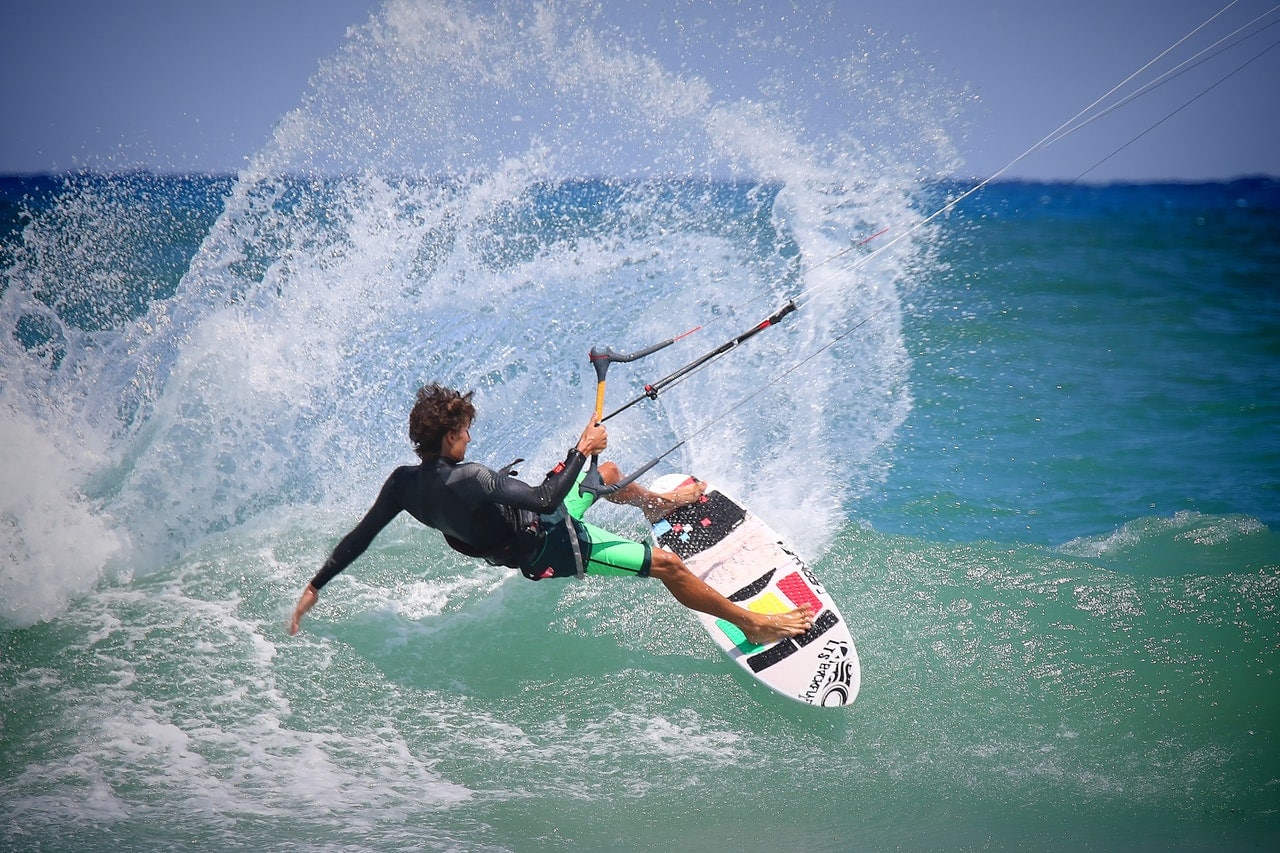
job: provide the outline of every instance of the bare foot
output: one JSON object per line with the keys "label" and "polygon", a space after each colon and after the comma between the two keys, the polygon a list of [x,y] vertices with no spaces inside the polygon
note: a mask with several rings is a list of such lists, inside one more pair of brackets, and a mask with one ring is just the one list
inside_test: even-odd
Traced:
{"label": "bare foot", "polygon": [[677,508],[694,503],[700,499],[706,490],[706,484],[700,481],[693,481],[672,491],[663,493],[651,492],[633,484],[634,488],[629,494],[617,493],[622,497],[614,498],[617,502],[626,503],[640,508],[646,517],[651,523],[668,515]]}
{"label": "bare foot", "polygon": [[670,510],[696,502],[706,492],[706,484],[697,480],[671,491],[658,496],[670,503]]}
{"label": "bare foot", "polygon": [[794,610],[780,614],[752,614],[758,617],[757,623],[752,625],[738,625],[748,640],[758,645],[766,645],[787,637],[797,636],[809,630],[813,623],[813,615],[811,606],[806,604]]}

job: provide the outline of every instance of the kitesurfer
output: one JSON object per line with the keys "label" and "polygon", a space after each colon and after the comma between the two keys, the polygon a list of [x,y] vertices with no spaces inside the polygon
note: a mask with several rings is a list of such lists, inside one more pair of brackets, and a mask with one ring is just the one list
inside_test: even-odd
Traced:
{"label": "kitesurfer", "polygon": [[[320,589],[363,553],[378,533],[402,511],[444,534],[451,547],[465,554],[519,570],[531,580],[578,575],[615,575],[658,578],[683,606],[732,622],[752,642],[765,644],[803,633],[811,627],[814,613],[808,605],[780,614],[760,614],[734,604],[691,572],[677,554],[613,534],[580,519],[596,498],[594,493],[580,489],[587,458],[607,448],[606,428],[593,417],[566,456],[537,487],[516,479],[511,466],[497,470],[464,459],[475,414],[472,396],[435,383],[420,389],[409,419],[409,434],[421,463],[393,470],[367,514],[339,543],[300,596],[289,624],[290,634],[297,633],[302,618],[317,604]],[[701,497],[704,487],[700,482],[670,493],[654,493],[632,482],[606,497],[609,501],[639,507],[651,521]],[[608,486],[623,479],[616,465],[606,462],[598,470]]]}

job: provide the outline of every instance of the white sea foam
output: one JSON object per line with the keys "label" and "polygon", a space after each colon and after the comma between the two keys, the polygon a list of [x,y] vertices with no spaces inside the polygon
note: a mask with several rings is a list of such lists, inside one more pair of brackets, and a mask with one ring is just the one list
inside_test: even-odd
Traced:
{"label": "white sea foam", "polygon": [[109,560],[121,551],[124,544],[94,503],[82,493],[79,480],[86,461],[59,447],[25,416],[0,405],[0,627],[19,627],[39,622],[60,612],[72,598],[90,591]]}

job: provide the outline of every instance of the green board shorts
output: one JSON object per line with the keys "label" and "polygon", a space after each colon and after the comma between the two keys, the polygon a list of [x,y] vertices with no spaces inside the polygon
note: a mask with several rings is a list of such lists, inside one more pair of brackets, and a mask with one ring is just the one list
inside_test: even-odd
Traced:
{"label": "green board shorts", "polygon": [[521,567],[522,574],[531,580],[578,575],[578,566],[570,536],[571,527],[576,537],[585,575],[648,577],[652,563],[652,550],[649,544],[628,539],[582,521],[581,517],[595,502],[595,494],[582,492],[579,487],[585,471],[578,478],[561,507],[556,512],[540,517],[540,524],[545,534],[544,544],[537,556],[527,565]]}

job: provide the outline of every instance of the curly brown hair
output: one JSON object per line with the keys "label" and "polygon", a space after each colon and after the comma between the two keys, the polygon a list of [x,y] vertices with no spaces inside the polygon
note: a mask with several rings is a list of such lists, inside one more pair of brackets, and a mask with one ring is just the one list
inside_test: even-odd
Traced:
{"label": "curly brown hair", "polygon": [[409,416],[409,436],[419,457],[424,460],[439,455],[443,440],[449,432],[468,427],[475,417],[475,408],[471,401],[474,392],[463,393],[435,382],[419,389],[416,401]]}

